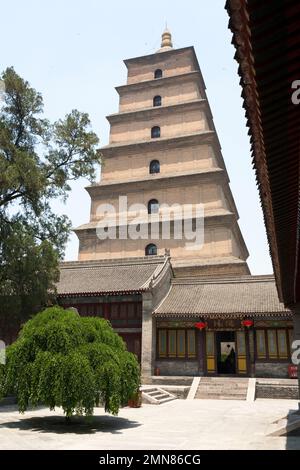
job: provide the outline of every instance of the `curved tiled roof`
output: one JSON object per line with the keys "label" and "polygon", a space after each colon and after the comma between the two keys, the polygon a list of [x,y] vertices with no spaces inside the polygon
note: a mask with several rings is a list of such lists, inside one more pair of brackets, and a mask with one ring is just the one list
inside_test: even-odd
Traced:
{"label": "curved tiled roof", "polygon": [[212,278],[200,279],[191,278],[187,279],[174,279],[168,294],[153,314],[160,317],[173,316],[199,316],[212,318],[239,317],[261,314],[264,316],[283,316],[290,317],[291,313],[279,300],[273,276],[248,276],[244,276],[213,279]]}
{"label": "curved tiled roof", "polygon": [[150,257],[125,259],[90,261],[65,262],[60,264],[60,279],[57,285],[57,293],[59,297],[70,295],[97,295],[129,293],[138,293],[149,289],[151,285],[163,270],[166,263],[170,261],[163,256],[154,256]]}

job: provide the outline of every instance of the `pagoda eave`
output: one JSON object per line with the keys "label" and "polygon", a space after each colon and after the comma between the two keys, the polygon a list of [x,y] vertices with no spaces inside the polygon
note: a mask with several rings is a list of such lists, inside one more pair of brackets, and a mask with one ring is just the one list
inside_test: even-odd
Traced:
{"label": "pagoda eave", "polygon": [[100,150],[103,156],[108,157],[112,157],[119,152],[123,154],[124,152],[137,151],[149,149],[158,149],[165,148],[167,144],[168,148],[183,147],[187,145],[193,145],[199,143],[211,143],[216,137],[215,131],[210,130],[203,130],[205,131],[195,133],[177,136],[165,137],[150,140],[134,141],[119,143],[110,144],[101,148]]}
{"label": "pagoda eave", "polygon": [[134,190],[137,191],[141,186],[141,189],[147,189],[147,187],[153,188],[156,186],[160,187],[163,181],[164,187],[169,187],[176,186],[187,179],[190,185],[192,182],[197,183],[200,179],[202,184],[204,181],[211,182],[212,178],[218,181],[223,178],[226,180],[227,174],[223,169],[215,167],[217,168],[202,171],[181,173],[175,173],[167,175],[151,175],[145,178],[141,178],[121,181],[108,181],[106,182],[102,181],[99,183],[90,185],[85,188],[91,196],[104,193],[102,191],[108,191],[109,193],[119,191],[123,192],[131,189],[134,185]]}
{"label": "pagoda eave", "polygon": [[177,75],[172,75],[150,80],[145,80],[141,82],[128,83],[128,84],[115,87],[115,89],[120,96],[124,95],[128,91],[132,92],[133,91],[143,90],[150,87],[155,88],[165,85],[181,83],[182,81],[186,81],[191,78],[195,78],[200,79],[201,83],[202,83],[200,70],[192,71],[187,72]]}
{"label": "pagoda eave", "polygon": [[202,99],[187,101],[182,103],[178,103],[170,105],[144,108],[139,110],[124,112],[117,113],[106,116],[106,118],[110,124],[120,123],[125,121],[127,122],[132,120],[137,121],[141,118],[143,119],[159,117],[160,118],[167,114],[175,112],[191,111],[202,108],[208,100]]}

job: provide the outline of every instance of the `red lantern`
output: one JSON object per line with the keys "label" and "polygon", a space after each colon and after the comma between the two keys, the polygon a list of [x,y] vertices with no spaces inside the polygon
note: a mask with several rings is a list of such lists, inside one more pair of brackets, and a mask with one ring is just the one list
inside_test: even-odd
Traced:
{"label": "red lantern", "polygon": [[206,328],[207,327],[207,323],[205,322],[200,322],[202,321],[198,322],[195,324],[195,327],[201,330]]}
{"label": "red lantern", "polygon": [[248,328],[252,327],[254,323],[253,320],[243,320],[242,323],[243,326]]}

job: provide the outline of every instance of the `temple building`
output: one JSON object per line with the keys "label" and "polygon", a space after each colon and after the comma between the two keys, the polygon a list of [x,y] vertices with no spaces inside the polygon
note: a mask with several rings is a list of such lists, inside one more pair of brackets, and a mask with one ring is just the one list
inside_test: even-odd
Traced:
{"label": "temple building", "polygon": [[292,312],[279,302],[273,276],[252,276],[247,265],[248,252],[238,224],[238,214],[229,185],[229,180],[206,94],[204,81],[193,46],[173,50],[171,33],[164,30],[161,47],[155,54],[124,60],[128,71],[126,84],[116,88],[120,98],[118,112],[107,117],[110,124],[109,144],[101,149],[103,161],[100,181],[87,188],[91,201],[90,221],[74,230],[79,238],[79,261],[62,263],[58,294],[61,305],[75,307],[81,315],[98,315],[107,319],[126,342],[128,349],[136,354],[141,363],[143,380],[150,383],[152,375],[230,375],[287,377],[290,360],[292,333]]}

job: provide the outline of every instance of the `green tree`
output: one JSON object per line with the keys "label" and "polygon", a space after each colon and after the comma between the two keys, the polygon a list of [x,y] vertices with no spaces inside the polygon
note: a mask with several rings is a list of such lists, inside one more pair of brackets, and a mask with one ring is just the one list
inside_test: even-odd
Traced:
{"label": "green tree", "polygon": [[51,201],[59,197],[65,200],[70,189],[70,181],[82,177],[94,178],[94,165],[100,162],[100,155],[97,148],[98,140],[96,134],[91,131],[89,118],[87,114],[74,110],[63,119],[51,123],[43,117],[43,97],[15,72],[13,68],[7,68],[2,75],[4,90],[0,110],[0,297],[0,315],[18,316],[22,319],[44,307],[55,294],[55,283],[58,279],[58,263],[62,256],[70,230],[71,224],[66,216],[58,216],[51,210]]}
{"label": "green tree", "polygon": [[41,403],[47,406],[52,410],[56,407],[62,407],[67,418],[71,417],[74,413],[92,415],[95,404],[103,403],[106,411],[117,415],[120,406],[127,403],[129,398],[137,392],[139,385],[139,367],[136,357],[131,353],[127,352],[124,342],[119,335],[115,333],[108,321],[100,318],[90,317],[80,317],[76,311],[71,309],[65,310],[60,307],[51,307],[41,312],[24,324],[17,340],[7,348],[7,361],[0,371],[0,397],[10,393],[16,395],[20,412],[25,412],[28,406],[36,406]]}

